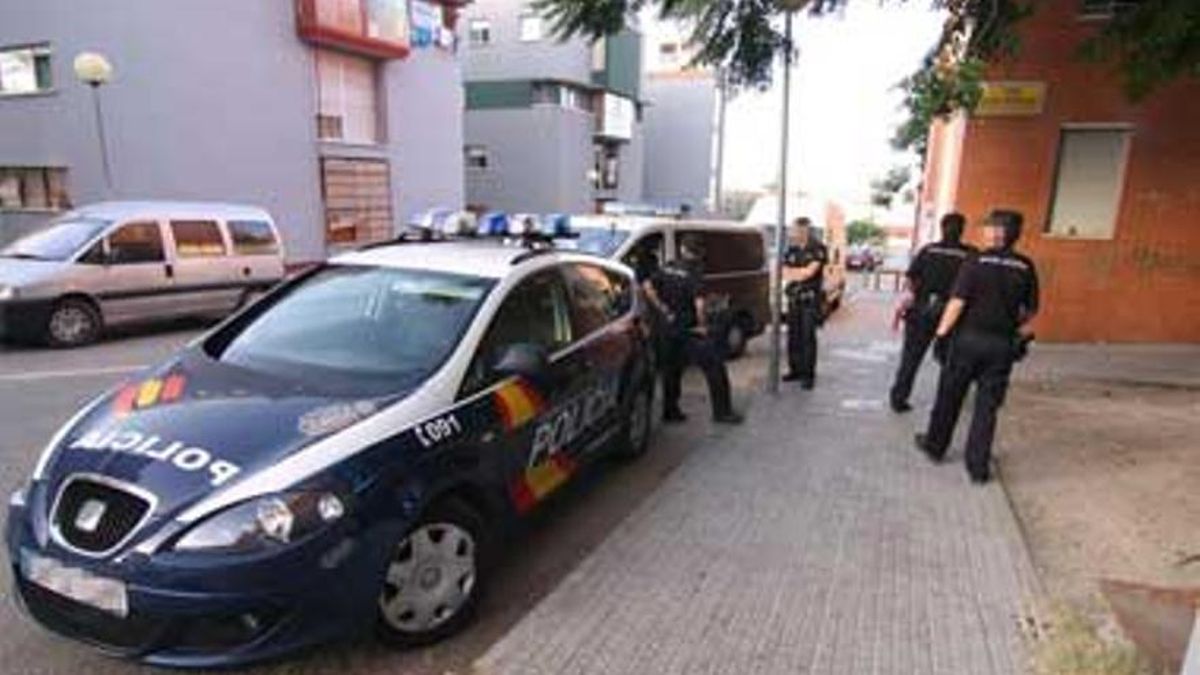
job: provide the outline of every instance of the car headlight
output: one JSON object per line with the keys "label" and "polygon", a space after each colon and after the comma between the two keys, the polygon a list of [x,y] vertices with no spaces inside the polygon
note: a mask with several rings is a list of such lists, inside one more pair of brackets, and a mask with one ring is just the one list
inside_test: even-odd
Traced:
{"label": "car headlight", "polygon": [[171,548],[176,551],[187,552],[219,551],[224,552],[251,551],[298,541],[341,519],[347,511],[342,499],[332,492],[305,492],[275,494],[252,499],[222,511],[200,522],[185,533]]}
{"label": "car headlight", "polygon": [[0,301],[13,300],[18,296],[18,288],[14,286],[0,284]]}

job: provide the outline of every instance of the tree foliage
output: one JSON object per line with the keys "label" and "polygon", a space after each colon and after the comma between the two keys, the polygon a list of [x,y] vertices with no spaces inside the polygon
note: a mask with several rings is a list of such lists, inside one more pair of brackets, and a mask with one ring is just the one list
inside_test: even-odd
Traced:
{"label": "tree foliage", "polygon": [[871,200],[873,205],[885,208],[891,208],[896,195],[912,181],[912,170],[907,166],[897,166],[890,169],[885,176],[871,182]]}
{"label": "tree foliage", "polygon": [[876,244],[882,242],[885,237],[885,233],[884,229],[873,221],[865,220],[854,220],[849,223],[846,228],[846,235],[848,244]]}
{"label": "tree foliage", "polygon": [[[699,47],[696,63],[723,68],[733,86],[764,86],[770,83],[775,59],[796,49],[785,38],[779,18],[797,2],[786,0],[534,0],[534,6],[548,18],[557,34],[564,39],[574,36],[597,38],[621,31],[643,8],[654,7],[663,19],[682,19],[694,27],[692,42]],[[931,122],[960,109],[973,109],[980,99],[984,64],[1013,54],[1019,47],[1015,28],[1020,20],[1051,0],[930,0],[933,8],[945,11],[946,19],[941,34],[918,70],[900,83],[908,116],[892,140],[897,147],[922,153]],[[1095,37],[1079,47],[1081,56],[1111,63],[1116,67],[1130,97],[1136,100],[1179,76],[1200,76],[1200,0],[1132,0]],[[810,0],[801,3],[806,14],[819,17],[839,9],[852,0]]]}

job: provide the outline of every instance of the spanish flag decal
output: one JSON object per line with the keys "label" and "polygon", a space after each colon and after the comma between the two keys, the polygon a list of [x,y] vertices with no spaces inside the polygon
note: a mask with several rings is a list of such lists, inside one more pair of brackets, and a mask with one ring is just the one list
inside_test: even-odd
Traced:
{"label": "spanish flag decal", "polygon": [[184,392],[186,384],[186,378],[179,374],[172,374],[164,379],[153,378],[137,383],[127,384],[118,391],[113,400],[113,411],[116,416],[123,417],[129,414],[136,409],[145,409],[161,404],[174,402],[180,399]]}
{"label": "spanish flag decal", "polygon": [[512,431],[522,426],[540,414],[545,406],[544,401],[539,393],[529,383],[519,378],[509,380],[500,386],[494,393],[494,400],[497,412],[503,424],[505,431]]}
{"label": "spanish flag decal", "polygon": [[575,464],[565,453],[555,452],[538,464],[527,469],[521,477],[516,480],[512,488],[513,501],[519,513],[525,513],[532,509],[536,504],[563,485],[575,471]]}

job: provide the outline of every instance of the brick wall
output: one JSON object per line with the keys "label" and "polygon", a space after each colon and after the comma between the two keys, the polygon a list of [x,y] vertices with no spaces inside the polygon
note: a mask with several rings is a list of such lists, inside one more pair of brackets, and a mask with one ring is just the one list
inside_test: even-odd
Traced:
{"label": "brick wall", "polygon": [[[1040,115],[1025,117],[976,117],[967,122],[958,175],[955,205],[974,222],[994,206],[1010,206],[1025,212],[1028,221],[1022,247],[1036,259],[1043,284],[1043,312],[1036,327],[1041,338],[1058,341],[1165,342],[1200,342],[1200,80],[1179,80],[1137,105],[1126,101],[1111,67],[1083,62],[1074,56],[1075,45],[1102,24],[1077,18],[1077,0],[1055,0],[1038,4],[1037,13],[1022,25],[1021,52],[1015,60],[994,65],[988,78],[999,80],[1037,80],[1047,82],[1045,109]],[[1112,240],[1074,240],[1044,235],[1053,193],[1059,137],[1063,124],[1125,123],[1133,130]],[[945,142],[935,135],[930,154],[944,151]]]}

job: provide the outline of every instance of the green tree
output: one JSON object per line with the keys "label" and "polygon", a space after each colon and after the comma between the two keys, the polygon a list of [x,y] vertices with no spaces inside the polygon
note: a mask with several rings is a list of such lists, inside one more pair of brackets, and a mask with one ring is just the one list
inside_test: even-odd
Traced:
{"label": "green tree", "polygon": [[850,244],[877,244],[882,242],[885,237],[885,232],[883,228],[874,222],[866,220],[854,220],[847,225],[846,232],[847,242]]}
{"label": "green tree", "polygon": [[912,176],[912,170],[906,166],[897,166],[890,169],[884,177],[871,182],[871,201],[875,206],[890,209],[897,194],[901,192],[910,183]]}
{"label": "green tree", "polygon": [[[696,63],[724,68],[733,86],[761,86],[770,82],[775,57],[796,47],[786,41],[777,18],[798,4],[809,16],[824,16],[852,0],[534,0],[534,4],[550,21],[558,35],[563,38],[579,35],[595,38],[619,32],[642,8],[655,7],[662,18],[687,20],[694,26],[692,41],[699,46]],[[1019,48],[1015,26],[1048,0],[932,0],[933,7],[947,12],[943,30],[919,69],[901,83],[909,116],[893,138],[896,147],[922,152],[931,121],[960,109],[973,109],[981,95],[980,80],[986,63],[1012,55]],[[1200,0],[1135,0],[1122,7],[1097,35],[1078,47],[1082,57],[1113,64],[1131,100],[1139,100],[1167,82],[1182,76],[1200,77]]]}

